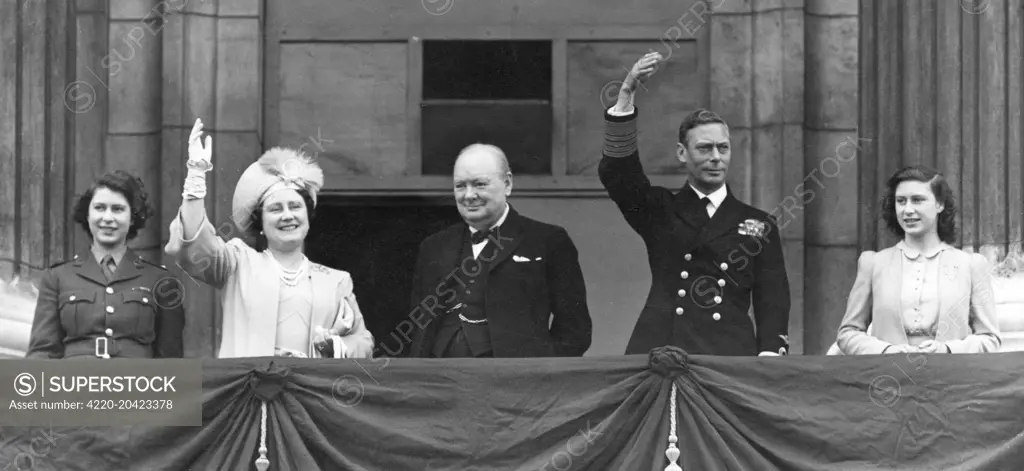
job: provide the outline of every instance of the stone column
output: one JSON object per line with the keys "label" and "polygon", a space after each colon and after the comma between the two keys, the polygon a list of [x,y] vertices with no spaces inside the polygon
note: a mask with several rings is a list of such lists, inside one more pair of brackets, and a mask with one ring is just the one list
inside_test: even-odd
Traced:
{"label": "stone column", "polygon": [[[206,204],[209,220],[226,239],[239,236],[231,220],[231,201],[238,178],[245,168],[259,157],[262,147],[260,140],[262,91],[262,62],[261,2],[257,0],[177,0],[184,7],[178,18],[167,24],[163,32],[163,65],[162,167],[163,211],[167,216],[162,225],[162,241],[167,242],[169,222],[180,206],[187,154],[187,138],[196,118],[202,119],[205,132],[212,136],[214,144],[213,155],[214,170],[207,175],[208,189]],[[191,318],[208,320],[189,322],[185,350],[189,356],[215,356],[219,343],[220,308],[213,289],[177,270],[183,281],[183,298],[188,312],[211,313]]]}
{"label": "stone column", "polygon": [[805,288],[805,310],[804,353],[822,355],[835,340],[839,325],[845,311],[845,303],[856,274],[858,253],[858,176],[857,147],[860,143],[857,132],[858,116],[858,0],[807,0],[805,18],[806,67],[805,74],[804,169],[805,173],[799,199],[805,213],[805,279],[809,280]]}
{"label": "stone column", "polygon": [[733,160],[730,166],[730,185],[741,200],[775,215],[781,228],[791,295],[790,343],[792,353],[803,353],[804,338],[803,213],[793,210],[797,195],[794,191],[802,178],[804,67],[804,15],[802,2],[785,2],[780,9],[778,1],[754,0],[750,2],[716,2],[711,31],[711,107],[729,123],[733,149]]}

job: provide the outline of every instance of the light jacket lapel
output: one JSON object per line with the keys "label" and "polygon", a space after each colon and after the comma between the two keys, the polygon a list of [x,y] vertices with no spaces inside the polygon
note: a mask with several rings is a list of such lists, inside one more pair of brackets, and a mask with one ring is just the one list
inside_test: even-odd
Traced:
{"label": "light jacket lapel", "polygon": [[883,256],[876,259],[876,268],[877,278],[873,274],[872,295],[872,325],[876,336],[894,344],[909,343],[903,324],[903,316],[900,302],[902,290],[902,251],[897,250],[879,252],[879,254],[889,254],[888,258]]}
{"label": "light jacket lapel", "polygon": [[312,313],[309,349],[308,354],[310,358],[316,357],[312,334],[318,325],[328,330],[332,327],[339,313],[338,298],[339,293],[333,279],[329,274],[330,270],[321,265],[310,262],[312,293]]}
{"label": "light jacket lapel", "polygon": [[897,330],[904,343],[909,344],[909,339],[906,332],[904,316],[902,309],[902,296],[903,290],[902,285],[903,277],[903,269],[905,256],[901,250],[896,250],[893,254],[893,259],[889,261],[891,269],[884,271],[890,275],[889,285],[894,288],[893,296],[896,313],[895,319],[897,325],[893,328]]}
{"label": "light jacket lapel", "polygon": [[959,268],[956,254],[953,250],[945,249],[940,255],[940,262],[938,279],[939,301],[939,314],[937,332],[937,339],[944,341],[960,339],[964,336],[959,327],[963,323],[957,321],[965,305],[969,310],[970,287],[966,293],[961,287],[961,272]]}
{"label": "light jacket lapel", "polygon": [[245,292],[241,293],[247,308],[255,315],[249,316],[249,331],[239,330],[239,335],[248,336],[243,339],[236,339],[237,345],[249,345],[246,351],[257,352],[251,356],[273,356],[277,336],[280,284],[276,263],[269,251],[265,251],[252,258],[253,264],[248,267],[240,267],[239,273],[243,273],[243,269],[248,268],[248,283],[240,283],[238,288],[252,287],[255,292]]}

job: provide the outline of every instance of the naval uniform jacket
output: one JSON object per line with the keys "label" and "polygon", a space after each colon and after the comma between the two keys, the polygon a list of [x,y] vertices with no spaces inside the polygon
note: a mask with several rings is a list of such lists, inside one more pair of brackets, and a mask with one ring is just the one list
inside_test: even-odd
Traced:
{"label": "naval uniform jacket", "polygon": [[113,277],[109,282],[92,253],[52,265],[42,278],[26,357],[37,359],[97,358],[97,345],[112,358],[183,358],[184,300],[184,286],[175,275],[163,267],[144,260],[128,248],[117,266]]}
{"label": "naval uniform jacket", "polygon": [[[770,214],[738,201],[731,190],[708,223],[706,207],[688,184],[675,193],[665,188],[652,186],[643,171],[636,142],[636,112],[618,117],[605,111],[606,129],[603,157],[599,165],[599,178],[627,222],[642,238],[646,246],[653,283],[627,346],[626,354],[642,354],[661,346],[676,346],[690,353],[735,356],[756,355],[764,351],[783,354],[788,351],[789,287],[778,228]],[[752,324],[749,313],[752,306],[754,320]]]}
{"label": "naval uniform jacket", "polygon": [[[531,219],[518,214],[510,205],[504,224],[500,225],[497,251],[488,265],[484,306],[494,357],[582,357],[592,342],[592,322],[588,308],[585,284],[575,245],[564,228]],[[446,310],[456,299],[456,291],[450,287],[451,279],[467,284],[473,281],[477,268],[476,261],[470,257],[459,257],[470,242],[468,225],[457,223],[426,238],[420,245],[411,295],[411,318],[416,325],[411,341],[410,357],[430,358]]]}

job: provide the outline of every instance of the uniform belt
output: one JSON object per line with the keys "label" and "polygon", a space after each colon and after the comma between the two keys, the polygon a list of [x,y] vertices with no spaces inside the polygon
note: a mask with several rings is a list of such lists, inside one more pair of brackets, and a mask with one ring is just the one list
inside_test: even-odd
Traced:
{"label": "uniform belt", "polygon": [[94,342],[95,344],[95,356],[99,358],[108,359],[110,358],[109,351],[109,341],[107,337],[103,336],[104,337],[96,337]]}
{"label": "uniform belt", "polygon": [[104,359],[117,357],[140,358],[150,358],[154,357],[152,345],[142,344],[131,338],[114,339],[106,336],[100,336],[93,338],[72,340],[65,345],[64,358],[87,356],[85,357]]}

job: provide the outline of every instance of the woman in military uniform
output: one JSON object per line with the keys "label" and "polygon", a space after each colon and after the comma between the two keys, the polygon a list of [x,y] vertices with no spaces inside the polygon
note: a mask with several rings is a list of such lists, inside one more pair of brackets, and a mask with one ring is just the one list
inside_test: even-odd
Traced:
{"label": "woman in military uniform", "polygon": [[[222,335],[218,358],[274,356],[301,357],[371,358],[373,351],[373,338],[366,326],[353,290],[353,282],[349,273],[311,262],[303,253],[305,240],[315,209],[317,193],[323,184],[323,172],[312,158],[292,149],[274,148],[269,150],[242,173],[236,186],[232,204],[232,218],[239,235],[248,235],[256,241],[252,247],[239,237],[222,237],[207,218],[205,207],[206,174],[211,168],[212,139],[208,136],[203,146],[201,121],[197,120],[189,139],[188,173],[184,182],[183,201],[178,215],[171,223],[167,253],[175,256],[187,273],[217,288],[223,308]],[[218,224],[225,236],[235,232],[229,224]]]}
{"label": "woman in military uniform", "polygon": [[51,266],[42,279],[26,357],[42,359],[135,358],[183,358],[183,285],[171,272],[142,258],[127,246],[153,213],[141,179],[122,171],[115,171],[100,178],[79,198],[74,209],[74,221],[81,225],[92,241],[89,252]]}

